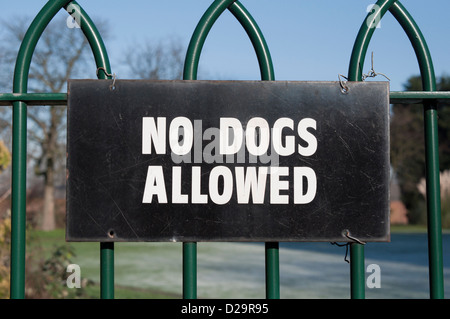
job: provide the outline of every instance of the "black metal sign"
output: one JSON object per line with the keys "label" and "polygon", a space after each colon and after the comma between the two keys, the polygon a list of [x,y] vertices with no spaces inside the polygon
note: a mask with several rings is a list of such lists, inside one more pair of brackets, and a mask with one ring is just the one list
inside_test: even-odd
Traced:
{"label": "black metal sign", "polygon": [[230,81],[151,81],[117,80],[113,89],[110,80],[70,80],[68,88],[67,241],[351,241],[353,237],[363,241],[389,241],[389,89],[387,82],[348,82],[349,91],[344,95],[338,82]]}

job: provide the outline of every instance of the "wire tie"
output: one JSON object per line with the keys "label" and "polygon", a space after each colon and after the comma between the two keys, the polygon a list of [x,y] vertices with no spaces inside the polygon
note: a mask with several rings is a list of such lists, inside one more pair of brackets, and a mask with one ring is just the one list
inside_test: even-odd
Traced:
{"label": "wire tie", "polygon": [[[349,263],[351,262],[347,259],[348,253],[348,248],[351,244],[350,242],[343,244],[339,244],[336,242],[331,242],[332,245],[337,245],[335,246],[341,247],[345,246],[346,248],[345,256],[344,257],[344,262],[345,260],[348,264]],[[350,235],[350,233],[348,230],[344,230],[345,232],[344,236],[345,235],[348,239],[350,239],[355,242],[360,244],[365,245],[366,243]]]}
{"label": "wire tie", "polygon": [[390,78],[386,76],[386,75],[382,73],[378,73],[374,71],[373,53],[372,51],[371,58],[371,69],[368,74],[363,74],[362,77],[362,81],[365,81],[366,78],[371,77],[376,77],[377,75],[381,75],[385,77],[386,79],[390,81]]}
{"label": "wire tie", "polygon": [[347,260],[348,252],[348,247],[350,243],[340,244],[339,244],[336,242],[331,242],[332,245],[337,245],[335,246],[341,247],[345,246],[346,248],[345,256],[344,257],[344,261],[347,261],[345,262],[350,263],[348,259]]}
{"label": "wire tie", "polygon": [[345,235],[345,236],[350,239],[362,245],[365,245],[366,243],[350,235],[350,233],[347,229]]}
{"label": "wire tie", "polygon": [[[349,88],[346,84],[346,82],[348,80],[348,78],[340,74],[338,74],[338,77],[339,83],[341,87],[341,92],[344,94],[348,94],[349,90]],[[341,77],[345,79],[346,80],[346,81],[344,81],[342,81]]]}
{"label": "wire tie", "polygon": [[115,90],[116,86],[115,85],[116,79],[116,75],[115,73],[111,74],[110,75],[104,67],[98,67],[96,73],[98,78],[99,72],[101,69],[105,74],[108,77],[112,77],[113,79],[113,81],[109,88],[111,89],[109,90]]}

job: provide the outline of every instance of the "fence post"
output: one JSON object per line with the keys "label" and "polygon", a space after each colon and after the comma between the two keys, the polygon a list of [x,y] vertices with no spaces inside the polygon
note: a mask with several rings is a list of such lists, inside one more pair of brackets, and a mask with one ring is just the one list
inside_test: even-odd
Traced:
{"label": "fence post", "polygon": [[[12,171],[11,234],[11,271],[10,294],[11,298],[16,299],[21,299],[25,297],[25,277],[26,213],[26,171],[27,149],[26,145],[27,141],[27,105],[23,102],[13,102],[13,138]],[[13,88],[13,93],[26,93],[28,88],[28,77],[32,56],[38,41],[45,28],[62,6],[68,2],[68,0],[60,0],[56,1],[49,1],[40,11],[32,22],[25,35],[18,52],[14,73]]]}
{"label": "fence post", "polygon": [[183,299],[197,299],[197,244],[194,242],[184,242],[183,245]]}
{"label": "fence post", "polygon": [[[444,299],[444,288],[442,244],[441,207],[440,190],[439,147],[437,127],[437,120],[438,118],[436,102],[430,101],[425,101],[424,106],[425,153],[426,164],[427,212],[429,272],[430,297],[433,299]],[[434,69],[430,53],[424,37],[414,20],[400,2],[396,2],[391,6],[390,11],[397,20],[402,26],[413,46],[418,60],[421,74],[423,89],[425,91],[435,91],[436,87]]]}
{"label": "fence post", "polygon": [[[112,79],[110,64],[106,49],[106,48],[98,30],[93,22],[83,9],[75,0],[69,3],[72,4],[71,9],[80,10],[76,12],[79,16],[82,31],[86,37],[93,53],[97,68],[97,75],[98,79]],[[114,242],[100,242],[100,271],[101,289],[100,294],[102,299],[114,299]],[[66,5],[65,10],[69,9]]]}
{"label": "fence post", "polygon": [[[431,298],[443,298],[443,275],[442,252],[441,219],[439,172],[439,160],[437,126],[437,110],[436,103],[427,101],[424,106],[424,116],[426,159],[427,201],[428,234],[429,256],[430,286],[430,294]],[[419,64],[422,80],[423,88],[426,92],[436,90],[434,70],[430,53],[425,40],[415,21],[399,1],[391,0],[379,0],[376,4],[378,11],[372,15],[368,15],[362,25],[356,39],[352,54],[349,70],[349,80],[356,81],[361,81],[362,69],[367,48],[374,31],[376,25],[372,24],[370,19],[379,21],[388,9],[399,23],[407,35],[414,49]]]}
{"label": "fence post", "polygon": [[100,275],[100,289],[101,287],[100,293],[102,299],[114,299],[114,242],[101,242],[100,245],[100,268],[101,272]]}
{"label": "fence post", "polygon": [[351,299],[365,299],[365,266],[364,245],[357,243],[350,243],[350,256],[351,254],[350,263],[350,270],[351,292]]}
{"label": "fence post", "polygon": [[[389,8],[396,0],[378,0],[374,7],[376,12],[372,13],[369,13],[361,26],[355,41],[349,65],[348,78],[349,81],[362,81],[362,69],[364,65],[364,61],[368,45],[377,25]],[[364,246],[358,243],[350,243],[350,251],[351,293],[351,297],[355,299],[361,299],[365,298],[365,291]]]}
{"label": "fence post", "polygon": [[[27,152],[26,148],[27,138],[27,104],[23,102],[13,102],[13,147],[12,176],[11,247],[11,270],[10,293],[12,299],[20,299],[25,297],[25,278],[26,212],[26,162]],[[75,1],[65,0],[56,0],[47,2],[33,20],[24,37],[19,50],[14,71],[13,93],[27,93],[28,85],[28,76],[33,54],[38,41],[46,27],[60,9],[71,3],[80,8],[81,28],[90,43],[97,65],[103,67],[109,72],[109,62],[103,42],[95,26],[87,15]],[[99,78],[108,78],[105,74]]]}
{"label": "fence post", "polygon": [[[272,61],[267,45],[261,31],[255,21],[250,14],[240,2],[235,0],[216,0],[207,10],[202,17],[193,33],[188,48],[185,61],[183,79],[188,80],[192,80],[197,79],[197,73],[199,60],[201,51],[206,38],[212,26],[227,7],[241,24],[249,37],[255,50],[258,60],[262,80],[275,80]],[[265,243],[266,270],[266,297],[273,299],[279,298],[279,254],[278,243]],[[192,272],[196,271],[196,248],[195,243],[184,243],[183,254],[183,273],[186,277],[184,284],[196,284],[196,277]],[[184,287],[182,291],[191,291],[192,296],[194,293],[192,288]]]}

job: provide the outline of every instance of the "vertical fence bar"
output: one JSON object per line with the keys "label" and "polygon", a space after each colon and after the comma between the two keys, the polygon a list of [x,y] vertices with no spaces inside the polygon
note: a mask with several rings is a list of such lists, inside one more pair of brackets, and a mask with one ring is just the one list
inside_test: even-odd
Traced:
{"label": "vertical fence bar", "polygon": [[[99,32],[94,23],[80,5],[76,1],[72,1],[65,6],[66,11],[70,14],[75,10],[80,20],[80,26],[90,46],[93,53],[97,68],[97,75],[98,79],[111,79],[111,68],[105,45]],[[101,242],[100,245],[100,295],[102,299],[114,299],[114,242]]]}
{"label": "vertical fence bar", "polygon": [[[11,298],[16,299],[21,299],[25,297],[25,270],[26,218],[26,164],[27,150],[26,146],[27,140],[27,105],[23,102],[13,102],[13,132],[12,177],[11,228],[11,270],[10,293]],[[41,9],[32,22],[25,35],[18,52],[14,73],[13,86],[13,93],[26,93],[28,88],[28,77],[32,56],[38,41],[45,28],[51,20],[63,5],[69,1],[65,0],[60,0],[58,1],[50,1]]]}
{"label": "vertical fence bar", "polygon": [[429,273],[430,287],[430,297],[433,299],[444,299],[444,288],[442,247],[440,194],[439,173],[438,143],[437,126],[437,114],[436,103],[424,103],[424,114],[426,161],[426,166],[427,182],[426,186],[427,192],[427,205],[428,213],[427,217],[428,237]]}
{"label": "vertical fence bar", "polygon": [[[13,147],[12,192],[11,263],[11,274],[10,294],[13,299],[25,298],[25,252],[26,188],[26,180],[27,106],[24,102],[13,102]],[[56,0],[47,2],[33,20],[24,37],[19,50],[14,71],[13,93],[27,93],[28,77],[32,56],[38,41],[46,27],[60,9],[69,5],[70,0]],[[97,66],[102,66],[109,72],[110,67],[105,48],[97,29],[85,12],[74,2],[70,2],[80,9],[81,23],[81,29],[87,37],[93,51]],[[106,260],[111,260],[111,243],[105,252]],[[104,78],[105,74],[100,77]]]}
{"label": "vertical fence bar", "polygon": [[[252,42],[252,44],[257,56],[261,75],[261,80],[266,81],[274,81],[275,78],[271,56],[266,42],[256,22],[250,14],[240,2],[236,1],[228,7],[230,11],[242,25],[247,33]],[[265,270],[266,292],[266,298],[271,299],[280,299],[279,248],[279,243],[273,242],[269,242],[265,244]]]}
{"label": "vertical fence bar", "polygon": [[[355,42],[352,52],[349,66],[348,77],[350,81],[362,81],[362,70],[367,49],[371,38],[378,23],[395,0],[379,0],[373,8],[375,8],[375,13],[369,13],[361,26],[357,36]],[[358,243],[352,243],[350,246],[350,262],[351,284],[351,298],[357,299],[361,299],[365,298],[365,274],[364,265],[365,261],[364,254],[364,246]]]}
{"label": "vertical fence bar", "polygon": [[13,102],[13,132],[12,147],[13,151],[12,158],[12,188],[11,241],[10,297],[14,299],[23,299],[25,296],[25,260],[26,238],[25,230],[26,228],[26,167],[27,121],[27,105],[22,102]]}
{"label": "vertical fence bar", "polygon": [[184,242],[183,245],[183,299],[197,299],[197,244],[194,242]]}
{"label": "vertical fence bar", "polygon": [[351,265],[350,269],[351,291],[351,299],[365,299],[365,269],[364,264],[365,266],[364,245],[357,243],[350,243],[350,249],[351,259],[350,261]]}
{"label": "vertical fence bar", "polygon": [[[201,51],[209,31],[214,23],[232,0],[216,0],[206,11],[197,25],[191,38],[187,51],[184,65],[183,78],[185,80],[196,80],[197,78],[199,60]],[[185,242],[183,245],[183,298],[188,299],[197,299],[197,244],[194,242]]]}
{"label": "vertical fence bar", "polygon": [[[444,294],[443,289],[443,276],[440,198],[439,171],[438,139],[437,130],[437,110],[436,103],[428,102],[424,104],[424,116],[426,159],[427,201],[427,209],[429,257],[430,289],[430,298],[443,298]],[[414,49],[419,64],[422,80],[423,89],[426,91],[435,91],[435,79],[434,70],[430,53],[425,40],[415,21],[399,1],[391,0],[379,0],[376,4],[376,12],[372,15],[369,14],[361,27],[356,40],[352,55],[349,71],[349,80],[361,80],[362,70],[364,59],[370,39],[374,31],[375,26],[374,21],[379,21],[386,11],[388,9],[400,24],[407,35]]]}
{"label": "vertical fence bar", "polygon": [[441,221],[441,212],[439,174],[438,142],[437,127],[437,111],[435,103],[424,103],[425,131],[426,165],[427,182],[426,186],[427,192],[427,205],[428,213],[427,217],[428,237],[429,270],[430,290],[430,297],[433,299],[444,299],[443,257],[442,246]]}
{"label": "vertical fence bar", "polygon": [[[437,120],[438,118],[436,102],[431,102],[427,101],[424,105],[425,154],[426,164],[427,211],[428,243],[430,297],[433,299],[444,299],[444,293],[443,260],[442,243],[441,208],[439,170],[439,147],[437,127]],[[414,20],[400,2],[396,2],[391,6],[390,11],[401,25],[406,33],[415,51],[418,61],[421,73],[422,83],[424,91],[435,91],[436,87],[434,69],[429,49],[421,32]]]}
{"label": "vertical fence bar", "polygon": [[[238,20],[241,23],[251,40],[258,59],[261,76],[261,80],[273,81],[275,78],[272,61],[268,47],[260,29],[251,15],[239,1],[235,1],[228,8],[230,11]],[[279,244],[275,242],[269,242],[265,244],[265,270],[266,292],[266,298],[271,299],[280,299],[279,260]]]}
{"label": "vertical fence bar", "polygon": [[266,242],[265,245],[265,253],[266,283],[266,299],[280,299],[280,292],[279,269],[279,242]]}
{"label": "vertical fence bar", "polygon": [[[206,38],[212,26],[225,9],[228,8],[244,28],[252,43],[258,59],[262,80],[275,80],[271,57],[266,43],[261,31],[255,21],[250,14],[240,2],[235,0],[216,0],[207,10],[199,22],[195,30],[188,48],[184,68],[183,79],[197,79],[197,73],[200,54]],[[273,299],[279,298],[279,252],[278,243],[265,243],[266,270],[266,297]],[[185,243],[183,249],[183,253],[184,276],[188,276],[184,281],[184,283],[192,282],[188,278],[196,278],[188,270],[194,271],[194,260],[191,255],[196,250]],[[184,287],[183,290],[190,291],[189,287]],[[189,243],[190,246],[195,243]]]}
{"label": "vertical fence bar", "polygon": [[110,242],[101,242],[100,245],[100,297],[103,299],[114,299],[114,243]]}

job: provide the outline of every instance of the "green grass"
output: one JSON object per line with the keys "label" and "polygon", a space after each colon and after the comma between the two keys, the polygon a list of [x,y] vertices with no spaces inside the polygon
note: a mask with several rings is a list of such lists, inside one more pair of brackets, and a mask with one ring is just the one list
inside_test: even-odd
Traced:
{"label": "green grass", "polygon": [[[391,233],[426,233],[427,229],[426,225],[395,225],[391,226]],[[450,233],[450,229],[444,229],[446,228],[442,229],[442,233]]]}
{"label": "green grass", "polygon": [[427,230],[426,226],[422,225],[391,225],[391,233],[425,233],[428,231]]}
{"label": "green grass", "polygon": [[[147,289],[143,289],[131,287],[116,285],[114,293],[115,293],[114,298],[117,299],[180,299],[182,296],[167,293],[155,290]],[[86,292],[90,299],[99,299],[100,293],[100,284],[96,283],[91,285],[86,288]]]}
{"label": "green grass", "polygon": [[[115,265],[114,269],[115,277],[115,299],[181,299],[182,285],[182,243],[156,243],[128,242],[128,243],[115,243]],[[50,256],[57,246],[70,245],[75,249],[75,255],[72,262],[80,266],[82,278],[86,278],[94,283],[85,289],[89,298],[99,298],[100,294],[99,280],[100,276],[100,244],[88,242],[65,242],[65,229],[58,229],[48,232],[33,230],[28,231],[29,240],[28,249],[34,249],[46,257]],[[215,258],[220,254],[226,258],[233,258],[229,248],[222,250],[223,245],[211,245],[203,244],[199,249],[202,257],[208,254],[209,258]],[[425,233],[427,230],[425,226],[406,225],[407,226],[391,226],[391,233]],[[199,263],[204,262],[199,257]],[[223,261],[216,263],[222,265]],[[209,271],[206,266],[205,272]]]}
{"label": "green grass", "polygon": [[[100,244],[89,242],[65,242],[65,229],[57,229],[53,231],[28,230],[28,251],[34,251],[42,254],[43,258],[48,258],[57,247],[63,245],[71,245],[75,251],[75,255],[72,262],[80,265],[81,271],[81,277],[88,279],[91,283],[85,288],[88,298],[99,298],[100,294],[100,286],[99,282],[100,274]],[[114,293],[116,299],[177,299],[181,298],[181,294],[164,291],[158,287],[143,289],[136,286],[130,286],[122,284],[115,284],[115,289]],[[116,243],[115,248],[115,279],[125,276],[127,272],[132,271],[126,267],[120,267],[120,264],[129,257],[126,253],[128,245],[134,245],[133,254],[146,253],[157,251],[165,248],[154,245],[151,250],[146,243]],[[173,252],[178,254],[178,251]]]}

